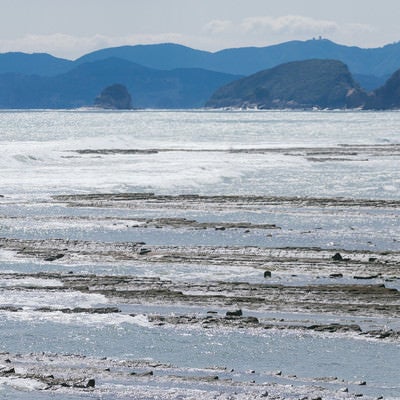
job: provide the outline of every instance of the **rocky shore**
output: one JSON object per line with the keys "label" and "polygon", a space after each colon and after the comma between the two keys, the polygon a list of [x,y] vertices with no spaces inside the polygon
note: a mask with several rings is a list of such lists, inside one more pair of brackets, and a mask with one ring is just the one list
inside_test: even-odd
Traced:
{"label": "rocky shore", "polygon": [[[204,369],[182,369],[166,364],[145,361],[125,360],[117,360],[110,358],[97,359],[80,355],[65,355],[53,353],[45,354],[29,354],[25,355],[2,352],[0,356],[0,380],[8,379],[12,388],[18,389],[25,388],[21,382],[28,381],[31,388],[43,393],[43,397],[73,393],[80,398],[92,398],[97,395],[107,399],[114,397],[128,399],[166,398],[170,399],[181,398],[189,399],[193,398],[235,400],[268,398],[278,400],[300,398],[305,400],[318,399],[355,399],[361,397],[367,400],[372,398],[356,392],[368,383],[360,381],[347,381],[334,377],[317,377],[310,380],[305,380],[296,376],[286,374],[282,371],[260,371],[250,370],[238,375],[237,371],[224,367],[212,367]],[[280,396],[283,391],[286,396]]]}
{"label": "rocky shore", "polygon": [[[329,242],[332,230],[318,227],[293,228],[285,215],[300,212],[313,218],[349,213],[354,220],[339,229],[337,235],[352,235],[363,228],[365,215],[377,216],[388,223],[399,214],[400,201],[382,200],[251,196],[156,195],[151,193],[105,194],[59,195],[39,204],[14,204],[6,196],[0,200],[10,209],[31,207],[29,218],[18,211],[0,214],[3,231],[0,240],[0,296],[0,316],[14,320],[26,318],[43,321],[61,320],[72,317],[89,318],[101,317],[104,323],[118,317],[123,324],[141,324],[155,331],[241,333],[257,336],[269,333],[376,342],[396,348],[400,345],[400,254],[398,229],[394,224],[388,238],[379,234],[356,248],[331,246],[318,246],[309,236],[311,231],[320,242]],[[154,361],[104,358],[78,354],[35,352],[17,353],[3,347],[0,356],[0,381],[18,390],[25,385],[38,392],[76,394],[83,397],[180,399],[184,398],[225,399],[334,399],[377,398],[367,382],[333,377],[296,377],[287,366],[287,371],[235,371],[228,367],[190,368]],[[267,242],[280,235],[291,244],[283,246],[245,244],[249,238],[260,237]],[[186,238],[193,233],[215,236],[215,245],[191,244]],[[156,231],[168,244],[126,239],[130,237],[151,237]],[[88,226],[97,233],[103,230],[101,240],[87,239]],[[224,243],[238,236],[244,245],[231,245]],[[296,239],[309,245],[296,246]],[[35,228],[26,227],[27,222],[37,224]],[[192,242],[203,236],[193,236]]]}

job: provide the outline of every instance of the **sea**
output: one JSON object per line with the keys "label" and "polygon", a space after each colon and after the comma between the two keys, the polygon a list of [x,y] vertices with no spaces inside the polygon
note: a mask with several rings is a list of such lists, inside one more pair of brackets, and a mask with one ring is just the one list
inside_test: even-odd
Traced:
{"label": "sea", "polygon": [[[291,204],[264,212],[241,209],[140,209],[75,208],[54,201],[55,196],[114,193],[152,193],[156,195],[243,196],[263,196],[278,199],[349,199],[400,202],[400,112],[333,111],[165,110],[102,111],[97,110],[14,110],[0,112],[0,238],[27,240],[61,239],[102,242],[142,241],[150,245],[282,248],[290,247],[400,252],[400,206],[318,210],[318,204],[305,210]],[[227,268],[193,265],[171,265],[169,269],[156,264],[143,268],[125,263],[45,261],[18,256],[14,251],[0,247],[0,273],[5,274],[26,274],[17,284],[9,277],[0,279],[0,353],[24,357],[41,354],[80,355],[98,360],[149,360],[188,370],[222,367],[241,372],[247,377],[248,371],[278,371],[301,378],[300,386],[317,377],[337,377],[347,383],[337,384],[337,389],[361,380],[368,383],[352,389],[372,398],[400,399],[400,341],[381,341],[346,335],[307,334],[298,331],[214,330],[210,331],[172,327],[154,328],[146,318],[146,314],[161,312],[175,314],[188,311],[179,305],[166,309],[156,305],[137,305],[135,319],[122,312],[114,315],[52,313],[33,311],[39,307],[89,307],[108,304],[101,294],[40,290],[41,285],[59,287],[58,279],[41,281],[38,272],[63,272],[149,276],[173,280],[263,282],[253,268]],[[87,391],[78,392],[38,390],[33,381],[0,376],[0,399],[151,398],[196,398],[200,385],[173,393],[169,382],[164,393],[135,395],[109,383],[105,392]],[[121,218],[185,217],[201,221],[270,223],[291,227],[267,238],[262,231],[246,235],[242,233],[177,229],[146,229],[128,230],[119,223]],[[295,272],[287,276],[287,284],[307,284],[308,278]],[[382,322],[400,330],[400,314]],[[288,388],[274,398],[296,398]],[[395,280],[388,287],[400,288],[400,282]],[[10,312],[9,306],[21,307],[20,312]],[[257,383],[267,377],[255,374]],[[93,218],[78,219],[84,214]],[[275,318],[287,317],[278,313]]]}
{"label": "sea", "polygon": [[[376,148],[399,144],[400,112],[347,112],[339,111],[303,112],[281,111],[142,111],[120,112],[78,111],[2,111],[0,115],[1,171],[1,194],[25,198],[46,196],[57,193],[73,193],[127,191],[131,192],[152,191],[159,193],[237,194],[244,193],[284,196],[334,196],[389,199],[399,198],[399,178],[398,159],[387,152],[382,155],[367,155],[368,146]],[[104,156],[92,153],[79,157],[76,150],[120,149],[159,150],[154,154],[111,154]],[[324,149],[338,146],[343,150],[330,162],[314,162],[307,159],[324,153]],[[349,146],[365,146],[364,151],[346,151]],[[253,149],[251,157],[245,152],[233,151]],[[348,158],[348,162],[340,162],[340,158]]]}

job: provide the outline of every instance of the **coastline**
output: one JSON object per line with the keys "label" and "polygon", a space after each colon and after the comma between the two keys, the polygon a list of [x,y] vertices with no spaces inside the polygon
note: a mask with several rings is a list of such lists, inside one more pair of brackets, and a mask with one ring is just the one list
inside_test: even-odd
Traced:
{"label": "coastline", "polygon": [[[18,231],[0,239],[0,257],[6,257],[13,271],[3,271],[0,275],[3,297],[11,299],[18,292],[12,305],[2,305],[0,312],[10,321],[23,321],[27,316],[55,327],[63,321],[103,321],[104,326],[136,327],[159,335],[220,336],[232,337],[277,338],[296,343],[299,339],[364,343],[380,343],[397,349],[400,342],[400,306],[399,277],[400,251],[309,247],[232,246],[220,245],[209,246],[178,243],[167,245],[131,241],[85,240],[51,237],[45,239],[19,238]],[[352,381],[343,377],[298,376],[285,363],[283,372],[259,370],[259,359],[251,370],[232,370],[226,365],[221,369],[206,365],[204,370],[195,362],[192,366],[163,365],[163,356],[150,362],[138,359],[97,358],[84,352],[72,355],[51,352],[40,355],[35,352],[17,353],[3,348],[0,377],[11,385],[30,385],[35,392],[73,394],[84,397],[96,393],[124,398],[141,398],[145,396],[178,397],[159,394],[166,388],[177,388],[179,394],[189,396],[198,393],[202,398],[241,399],[271,397],[281,399],[299,396],[352,399],[363,394],[365,399],[376,398],[378,390],[366,380]],[[266,238],[284,231],[281,226],[246,220],[234,223],[223,219],[229,210],[275,212],[280,208],[323,213],[331,209],[366,211],[377,209],[397,211],[400,207],[397,201],[282,198],[236,196],[160,196],[152,194],[121,193],[55,196],[47,202],[45,209],[47,216],[52,208],[64,209],[64,213],[56,212],[47,223],[78,229],[82,222],[107,230],[115,229],[139,233],[159,231],[164,237],[179,232],[186,236],[199,231],[204,235],[261,235]],[[208,214],[208,221],[165,216],[179,212],[190,214],[194,209],[199,216]],[[136,218],[124,216],[123,209],[140,214],[144,209],[153,214],[152,218]],[[115,386],[117,382],[125,384],[123,393]],[[301,231],[292,231],[291,236],[301,236]],[[11,217],[15,227],[18,221],[21,217]],[[2,225],[7,225],[7,216],[2,216]],[[67,364],[69,372],[60,373]]]}

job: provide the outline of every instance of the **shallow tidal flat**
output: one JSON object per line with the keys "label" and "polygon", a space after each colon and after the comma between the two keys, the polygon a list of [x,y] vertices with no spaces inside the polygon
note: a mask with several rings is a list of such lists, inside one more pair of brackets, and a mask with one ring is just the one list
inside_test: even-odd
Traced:
{"label": "shallow tidal flat", "polygon": [[400,357],[400,202],[393,200],[358,200],[342,198],[243,196],[163,195],[147,193],[60,195],[41,201],[20,201],[8,195],[0,199],[0,300],[1,336],[0,379],[14,399],[25,398],[23,390],[30,390],[29,398],[43,399],[58,395],[63,398],[212,399],[310,399],[399,398],[400,376],[396,366]]}

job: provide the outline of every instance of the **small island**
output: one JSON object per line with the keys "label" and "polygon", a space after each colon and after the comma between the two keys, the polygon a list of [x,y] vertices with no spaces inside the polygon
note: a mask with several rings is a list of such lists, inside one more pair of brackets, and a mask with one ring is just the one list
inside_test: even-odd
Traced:
{"label": "small island", "polygon": [[113,85],[106,87],[95,100],[95,106],[99,108],[115,110],[125,110],[132,109],[132,99],[130,94],[125,86],[121,84],[113,84]]}

